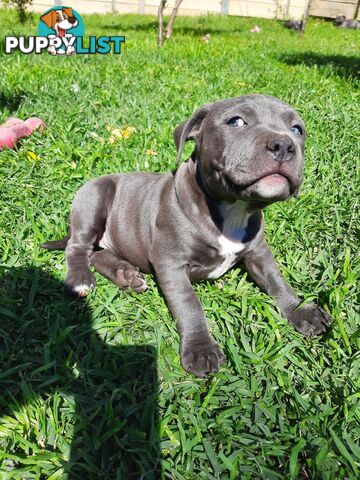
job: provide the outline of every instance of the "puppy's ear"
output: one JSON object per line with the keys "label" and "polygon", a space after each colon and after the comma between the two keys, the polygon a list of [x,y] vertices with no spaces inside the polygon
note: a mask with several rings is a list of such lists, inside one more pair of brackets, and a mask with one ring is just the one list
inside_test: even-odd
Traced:
{"label": "puppy's ear", "polygon": [[61,10],[66,13],[68,17],[74,17],[73,11],[72,8],[68,7],[65,7]]}
{"label": "puppy's ear", "polygon": [[176,128],[173,135],[176,147],[178,151],[176,159],[176,165],[178,165],[184,148],[185,142],[189,140],[195,140],[199,133],[200,132],[202,123],[208,112],[210,108],[211,104],[209,104],[202,107],[195,112],[191,117]]}
{"label": "puppy's ear", "polygon": [[52,28],[53,22],[53,15],[55,12],[56,11],[52,10],[51,11],[41,16],[40,19],[42,21],[46,24],[48,28]]}

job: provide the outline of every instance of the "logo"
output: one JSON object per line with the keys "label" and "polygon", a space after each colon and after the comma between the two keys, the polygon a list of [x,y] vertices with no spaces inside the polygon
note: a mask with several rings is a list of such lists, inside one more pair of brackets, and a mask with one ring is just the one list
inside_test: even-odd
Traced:
{"label": "logo", "polygon": [[60,54],[65,54],[70,55],[76,51],[76,45],[77,41],[76,37],[84,37],[85,30],[83,22],[79,13],[68,7],[58,8],[55,7],[44,13],[40,18],[38,26],[38,37],[46,37],[53,40],[52,44],[48,48],[48,52],[53,55]]}
{"label": "logo", "polygon": [[93,54],[108,54],[112,52],[116,54],[121,54],[121,44],[125,42],[125,36],[91,36],[85,39],[85,29],[83,21],[79,13],[70,7],[53,7],[45,12],[40,18],[38,26],[38,36],[22,36],[18,37],[10,36],[5,37],[5,53],[9,54],[16,50],[25,54],[34,53],[38,54],[46,51],[52,55]]}

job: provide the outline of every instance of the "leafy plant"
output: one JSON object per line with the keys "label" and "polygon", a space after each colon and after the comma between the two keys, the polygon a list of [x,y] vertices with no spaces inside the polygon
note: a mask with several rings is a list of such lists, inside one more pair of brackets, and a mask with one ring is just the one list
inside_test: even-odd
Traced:
{"label": "leafy plant", "polygon": [[27,16],[27,10],[30,5],[32,5],[33,1],[34,0],[4,0],[4,4],[11,6],[13,6],[16,10],[18,14],[19,19],[22,24],[26,22]]}

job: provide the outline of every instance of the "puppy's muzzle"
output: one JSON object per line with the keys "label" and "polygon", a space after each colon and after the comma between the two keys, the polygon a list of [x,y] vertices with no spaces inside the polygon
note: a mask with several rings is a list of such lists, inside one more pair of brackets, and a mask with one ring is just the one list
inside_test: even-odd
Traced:
{"label": "puppy's muzzle", "polygon": [[75,24],[77,20],[76,19],[75,17],[68,17],[68,20],[70,24]]}
{"label": "puppy's muzzle", "polygon": [[295,145],[293,141],[290,137],[284,135],[280,136],[274,137],[268,140],[266,144],[266,150],[270,151],[275,160],[281,163],[291,160],[294,155],[296,150]]}

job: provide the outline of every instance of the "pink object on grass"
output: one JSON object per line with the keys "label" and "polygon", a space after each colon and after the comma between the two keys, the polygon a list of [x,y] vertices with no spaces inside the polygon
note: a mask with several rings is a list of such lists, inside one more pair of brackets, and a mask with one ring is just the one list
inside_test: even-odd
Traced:
{"label": "pink object on grass", "polygon": [[39,118],[35,117],[28,118],[30,119],[25,120],[26,125],[33,131],[34,130],[39,130],[41,134],[42,133],[43,133],[46,127],[45,126],[44,122]]}
{"label": "pink object on grass", "polygon": [[0,151],[4,148],[14,148],[15,145],[17,141],[17,135],[12,130],[8,128],[0,127]]}
{"label": "pink object on grass", "polygon": [[32,117],[24,121],[20,119],[16,118],[9,118],[4,124],[0,126],[0,151],[6,148],[14,148],[17,142],[20,138],[24,138],[30,135],[34,130],[38,130],[42,133],[46,129],[44,122],[40,119],[36,117]]}

